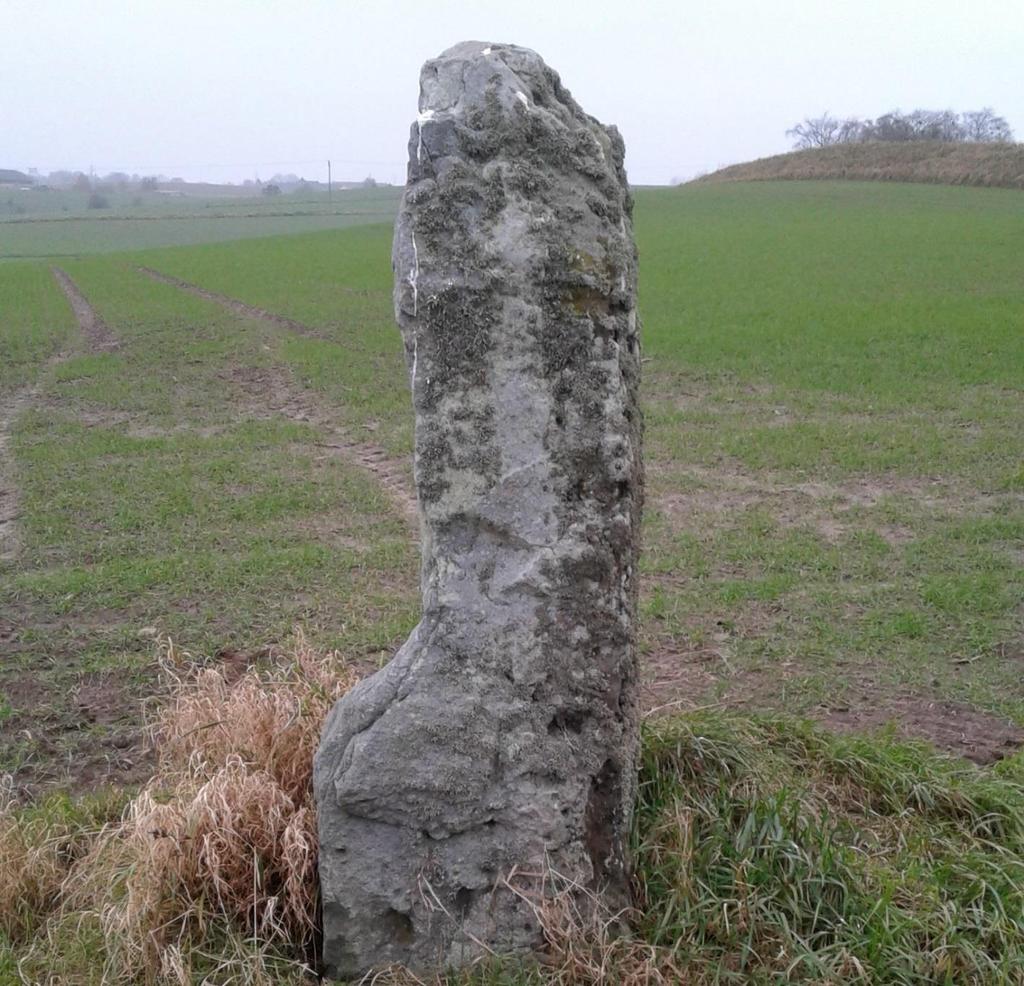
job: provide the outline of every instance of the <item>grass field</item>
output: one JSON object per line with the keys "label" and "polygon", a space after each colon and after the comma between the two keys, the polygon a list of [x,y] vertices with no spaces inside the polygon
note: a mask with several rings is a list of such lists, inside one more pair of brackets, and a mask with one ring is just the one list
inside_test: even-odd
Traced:
{"label": "grass field", "polygon": [[[727,798],[715,780],[691,806],[727,842],[740,809],[805,843],[793,780],[808,770],[811,805],[825,805],[841,770],[861,771],[829,837],[861,851],[850,826],[884,827],[886,869],[870,892],[904,882],[932,820],[943,848],[914,891],[935,904],[943,866],[963,851],[985,809],[985,786],[1020,770],[1024,737],[1024,279],[1024,198],[1014,191],[828,182],[705,184],[636,193],[645,360],[648,484],[642,593],[645,707],[702,711],[693,721],[717,740],[722,777],[747,778]],[[287,649],[293,627],[367,668],[386,660],[417,619],[417,549],[404,508],[412,421],[391,297],[389,224],[223,242],[148,250],[146,237],[97,234],[95,221],[79,241],[3,239],[5,253],[98,253],[60,260],[118,345],[92,350],[45,264],[16,260],[0,265],[0,768],[23,798],[141,781],[152,767],[140,735],[139,703],[155,691],[155,638],[165,636],[231,670]],[[995,767],[981,770],[846,740],[813,740],[792,724],[750,729],[727,716],[732,710],[806,716],[840,732],[886,727]],[[260,319],[152,278],[143,267],[291,320]],[[650,750],[684,775],[699,744],[692,727]],[[710,911],[666,916],[659,941],[695,922],[731,956]],[[770,866],[848,866],[847,851],[818,845],[816,861],[785,859],[781,834]],[[936,818],[908,822],[898,805],[908,791],[929,792]],[[809,981],[1014,982],[1013,978],[963,978],[939,965],[917,978]],[[948,766],[966,787],[961,809],[933,806]],[[905,942],[870,924],[882,971]],[[647,819],[655,829],[680,793],[661,789]],[[838,909],[850,921],[866,916],[870,894]],[[750,764],[773,742],[782,743],[772,770]],[[1023,916],[1020,883],[1012,883],[1003,904]]]}
{"label": "grass field", "polygon": [[[660,693],[699,702],[750,703],[843,720],[927,717],[973,734],[978,709],[1024,721],[1019,685],[1022,516],[1021,386],[1024,381],[1023,293],[1016,262],[1024,242],[1024,204],[1012,192],[811,184],[687,189],[638,195],[651,497],[647,526],[646,640]],[[146,255],[150,266],[298,319],[324,334],[325,339],[288,338],[281,353],[291,370],[396,455],[408,455],[411,442],[404,374],[389,309],[388,230],[369,228],[345,235],[353,250],[339,256],[330,233],[290,240],[287,251],[272,240]]]}

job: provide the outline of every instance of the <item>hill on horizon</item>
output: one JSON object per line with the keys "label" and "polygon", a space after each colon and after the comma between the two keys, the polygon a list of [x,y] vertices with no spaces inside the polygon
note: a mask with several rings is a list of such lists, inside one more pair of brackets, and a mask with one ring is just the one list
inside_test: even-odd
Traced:
{"label": "hill on horizon", "polygon": [[1024,143],[959,143],[931,141],[907,142],[875,142],[842,144],[796,151],[729,166],[698,178],[694,182],[838,179],[887,181],[1014,188],[1024,189]]}

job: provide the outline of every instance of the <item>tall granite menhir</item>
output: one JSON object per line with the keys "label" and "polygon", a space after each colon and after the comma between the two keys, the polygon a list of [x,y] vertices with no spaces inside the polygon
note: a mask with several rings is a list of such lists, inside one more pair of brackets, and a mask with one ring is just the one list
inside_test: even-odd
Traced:
{"label": "tall granite menhir", "polygon": [[641,420],[637,399],[640,359],[636,297],[637,266],[621,137],[583,112],[538,54],[513,45],[462,43],[423,66],[419,115],[411,130],[409,177],[394,239],[395,298],[415,407],[415,470],[423,527],[422,620],[390,663],[338,702],[326,725],[314,771],[320,830],[325,966],[332,977],[354,977],[393,961],[420,971],[467,964],[483,954],[534,952],[544,941],[529,900],[572,885],[585,907],[594,893],[614,910],[628,903],[630,830],[638,743],[635,631],[638,539],[642,501]]}

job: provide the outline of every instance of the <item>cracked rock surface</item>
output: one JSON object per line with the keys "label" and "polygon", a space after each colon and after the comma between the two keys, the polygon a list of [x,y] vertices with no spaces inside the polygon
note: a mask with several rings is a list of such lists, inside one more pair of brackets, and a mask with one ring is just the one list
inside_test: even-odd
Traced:
{"label": "cracked rock surface", "polygon": [[466,42],[425,64],[418,113],[409,142],[409,177],[394,239],[395,307],[404,342],[415,412],[415,471],[423,531],[423,619],[389,664],[338,701],[325,727],[315,765],[326,971],[335,978],[357,977],[392,962],[420,972],[466,965],[486,953],[533,953],[544,943],[530,900],[571,885],[586,908],[590,892],[616,911],[629,901],[628,846],[637,758],[636,567],[643,491],[635,250],[621,136],[585,114],[538,54],[517,46]]}

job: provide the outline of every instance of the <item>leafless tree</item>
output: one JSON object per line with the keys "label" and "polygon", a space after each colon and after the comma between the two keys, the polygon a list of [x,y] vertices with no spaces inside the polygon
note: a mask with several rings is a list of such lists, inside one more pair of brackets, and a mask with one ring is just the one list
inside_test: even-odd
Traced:
{"label": "leafless tree", "polygon": [[952,142],[963,141],[963,134],[957,114],[950,110],[932,111],[917,109],[902,118],[909,129],[911,140],[930,140]]}
{"label": "leafless tree", "polygon": [[1005,118],[996,115],[991,108],[986,107],[979,111],[973,111],[962,114],[961,123],[964,134],[963,139],[970,142],[1000,142],[1007,143],[1013,141],[1013,132]]}
{"label": "leafless tree", "polygon": [[786,131],[786,135],[796,139],[795,148],[802,149],[829,146],[837,142],[836,138],[841,126],[840,121],[830,116],[827,111],[818,118],[806,118],[792,128]]}
{"label": "leafless tree", "polygon": [[838,120],[826,113],[816,118],[807,118],[785,133],[795,139],[795,148],[800,149],[870,141],[895,142],[920,141],[969,142],[1008,142],[1013,140],[1013,133],[1006,120],[998,116],[989,107],[982,110],[958,114],[951,110],[936,111],[917,109],[907,113],[897,109],[883,115],[874,120],[861,120],[854,117]]}
{"label": "leafless tree", "polygon": [[861,142],[867,139],[867,134],[873,122],[852,117],[841,121],[836,137],[835,143],[842,144],[848,144]]}

